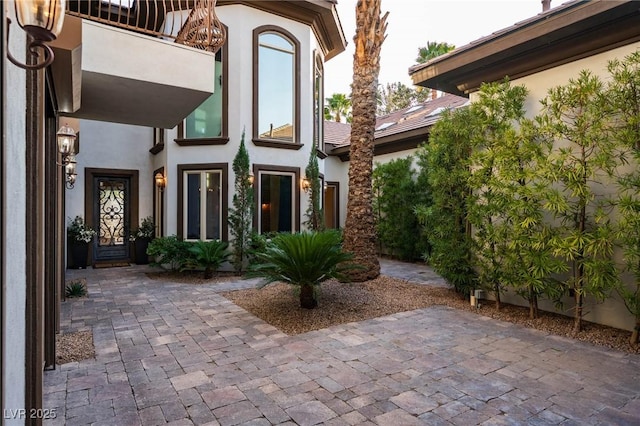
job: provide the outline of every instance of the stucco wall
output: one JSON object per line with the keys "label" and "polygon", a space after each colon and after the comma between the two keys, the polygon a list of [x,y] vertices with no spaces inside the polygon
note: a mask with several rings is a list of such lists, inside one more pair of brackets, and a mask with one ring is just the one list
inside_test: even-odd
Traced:
{"label": "stucco wall", "polygon": [[79,120],[79,128],[74,130],[79,131],[80,151],[77,155],[78,166],[77,171],[78,175],[74,189],[66,189],[66,210],[67,222],[78,214],[84,217],[84,203],[92,200],[85,200],[85,168],[93,168],[139,170],[139,219],[153,215],[153,168],[152,154],[148,153],[152,145],[153,129],[144,127],[87,120]]}
{"label": "stucco wall", "polygon": [[[563,65],[512,81],[512,85],[524,85],[529,91],[525,106],[527,112],[527,116],[532,117],[539,113],[541,109],[540,100],[546,96],[549,88],[566,84],[573,78],[577,78],[581,70],[589,70],[594,74],[600,76],[605,82],[608,78],[607,67],[607,62],[615,58],[621,59],[640,48],[640,42],[629,45]],[[584,311],[586,312],[585,319],[623,329],[632,330],[634,321],[617,294],[613,293],[611,297],[603,303],[598,303],[591,298],[587,297]],[[541,309],[558,312],[569,316],[573,315],[572,309],[574,305],[572,298],[566,297],[564,301],[564,310],[556,310],[552,303],[545,301],[540,302]],[[507,294],[503,301],[524,305],[527,303],[521,298],[512,294]],[[472,101],[477,101],[478,93],[474,93],[469,96]],[[607,186],[602,190],[607,191],[611,188]],[[620,260],[619,252],[616,259]]]}
{"label": "stucco wall", "polygon": [[[166,200],[170,200],[165,211],[166,225],[166,235],[176,234],[178,229],[177,218],[177,175],[177,165],[182,164],[213,163],[229,163],[229,205],[231,206],[235,176],[232,169],[232,162],[238,150],[243,130],[245,131],[245,145],[248,150],[251,164],[261,164],[279,166],[299,167],[301,178],[308,161],[313,138],[313,53],[318,47],[312,30],[304,24],[240,5],[218,7],[216,11],[219,18],[228,28],[228,86],[229,94],[228,117],[228,128],[229,142],[225,145],[180,147],[172,141],[176,133],[175,129],[169,131],[166,146],[166,171],[169,182],[165,194]],[[281,27],[293,34],[300,43],[300,142],[305,145],[299,150],[294,150],[255,146],[252,141],[253,87],[253,29],[265,25],[273,25]],[[304,213],[307,207],[308,196],[301,191],[300,223],[305,221]],[[319,160],[320,170],[324,174],[324,160]]]}
{"label": "stucco wall", "polygon": [[[179,164],[218,163],[227,163],[229,168],[229,206],[232,200],[234,176],[232,163],[238,149],[243,129],[246,133],[245,142],[252,164],[299,167],[301,178],[308,162],[313,139],[313,99],[314,53],[320,49],[311,28],[304,24],[242,5],[220,6],[216,10],[219,19],[228,27],[228,72],[227,81],[229,94],[228,115],[228,130],[229,142],[225,145],[201,146],[179,146],[173,141],[177,136],[177,129],[167,129],[165,137],[165,149],[155,157],[148,152],[152,138],[152,129],[125,125],[85,120],[80,120],[81,146],[80,153],[77,158],[79,167],[76,188],[67,192],[66,216],[71,217],[84,212],[84,167],[135,169],[140,171],[140,218],[153,214],[153,187],[145,183],[145,179],[152,179],[154,170],[164,166],[167,185],[164,194],[164,234],[168,235],[177,234],[177,168]],[[292,33],[300,43],[300,142],[305,145],[299,150],[294,150],[255,146],[252,141],[253,89],[253,29],[265,25],[273,25],[281,27]],[[305,221],[304,213],[308,203],[308,195],[300,191],[300,223]],[[320,172],[325,173],[325,160],[319,160]]]}
{"label": "stucco wall", "polygon": [[[2,55],[2,63],[5,79],[2,83],[3,122],[4,130],[2,147],[3,166],[2,164],[4,192],[3,197],[4,215],[2,248],[3,254],[2,262],[3,286],[3,352],[2,379],[5,391],[4,396],[3,407],[8,410],[25,409],[25,333],[26,270],[25,221],[26,213],[25,206],[26,195],[25,186],[26,165],[25,150],[26,71],[13,65]],[[17,25],[13,15],[13,1],[9,1],[5,6],[13,20],[9,49],[15,57],[24,63],[25,41],[25,34]],[[14,418],[4,418],[6,425],[24,424],[24,419]]]}

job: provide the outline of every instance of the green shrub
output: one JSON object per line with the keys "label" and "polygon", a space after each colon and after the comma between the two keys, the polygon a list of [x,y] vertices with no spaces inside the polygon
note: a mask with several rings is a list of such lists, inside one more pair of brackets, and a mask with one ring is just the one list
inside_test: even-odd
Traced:
{"label": "green shrub", "polygon": [[187,260],[185,267],[193,269],[198,268],[196,267],[204,268],[204,278],[207,279],[213,277],[213,272],[218,270],[221,265],[224,261],[228,260],[232,253],[228,249],[228,243],[216,240],[210,241],[198,241],[190,244],[188,250],[192,256]]}
{"label": "green shrub", "polygon": [[471,258],[470,228],[467,219],[467,201],[470,191],[468,183],[469,176],[468,159],[471,148],[471,134],[467,124],[472,121],[468,109],[459,109],[454,111],[444,111],[440,120],[433,126],[428,144],[422,145],[418,151],[418,163],[426,175],[427,185],[430,191],[430,198],[427,203],[415,207],[415,212],[429,243],[429,250],[424,253],[424,259],[460,293],[468,296],[475,286],[476,276]]}
{"label": "green shrub", "polygon": [[87,292],[86,286],[82,280],[73,280],[66,284],[65,289],[65,296],[68,298],[77,298],[85,296]]}
{"label": "green shrub", "polygon": [[269,243],[265,245],[264,251],[255,253],[256,262],[250,267],[248,277],[260,277],[265,280],[259,286],[263,286],[276,282],[284,282],[300,288],[300,307],[308,309],[316,308],[317,304],[315,289],[323,282],[332,278],[345,279],[345,271],[358,267],[348,263],[353,258],[353,254],[342,251],[340,231],[331,230],[317,233],[307,232],[295,234],[283,233],[279,234]]}
{"label": "green shrub", "polygon": [[256,254],[265,252],[267,246],[275,236],[279,234],[276,232],[272,232],[261,234],[256,232],[252,232],[250,236],[247,254],[247,258],[249,263],[249,268],[257,262]]}
{"label": "green shrub", "polygon": [[428,204],[429,192],[426,187],[418,188],[412,164],[414,159],[410,156],[402,159],[396,159],[384,164],[377,164],[373,172],[374,210],[376,217],[376,228],[378,240],[383,246],[381,251],[406,261],[413,261],[421,258],[425,245],[420,242],[422,235],[414,209],[418,205]]}
{"label": "green shrub", "polygon": [[160,237],[153,240],[147,249],[147,254],[154,257],[154,261],[150,265],[164,268],[168,268],[172,271],[184,270],[191,257],[191,252],[188,250],[192,243],[180,240],[174,235],[166,237]]}

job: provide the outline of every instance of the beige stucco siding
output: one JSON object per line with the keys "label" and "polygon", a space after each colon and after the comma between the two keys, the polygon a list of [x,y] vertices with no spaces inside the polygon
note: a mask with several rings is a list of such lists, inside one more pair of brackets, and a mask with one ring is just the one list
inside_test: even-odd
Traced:
{"label": "beige stucco siding", "polygon": [[[549,88],[566,84],[572,79],[577,78],[581,70],[589,70],[606,81],[608,80],[607,63],[614,58],[621,59],[640,48],[640,43],[635,43],[619,48],[521,78],[512,81],[512,85],[524,85],[529,92],[525,106],[528,117],[532,118],[541,111],[540,100],[547,95]],[[618,295],[614,292],[609,299],[602,303],[597,302],[592,297],[587,297],[585,307],[585,320],[600,323],[623,329],[631,330],[634,325],[634,319],[628,312]],[[558,312],[569,316],[573,315],[573,299],[565,296],[563,309],[557,310],[550,301],[541,301],[540,307],[545,310]],[[594,186],[594,192],[600,195],[606,195],[611,193],[615,186],[604,177],[604,184]],[[504,301],[517,304],[526,305],[526,301],[512,293],[504,296]],[[478,92],[469,95],[472,102],[478,100]],[[620,253],[616,253],[616,259],[621,263]],[[627,278],[628,282],[632,281]]]}

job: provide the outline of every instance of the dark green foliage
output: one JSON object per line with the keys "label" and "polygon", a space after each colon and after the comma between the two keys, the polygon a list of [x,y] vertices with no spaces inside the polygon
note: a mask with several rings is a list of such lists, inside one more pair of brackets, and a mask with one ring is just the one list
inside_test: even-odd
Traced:
{"label": "dark green foliage", "polygon": [[87,294],[87,290],[85,284],[80,280],[74,280],[65,285],[65,297],[70,298],[76,298],[85,296]]}
{"label": "dark green foliage", "polygon": [[317,300],[315,296],[315,289],[323,282],[331,278],[345,279],[345,273],[349,267],[347,262],[353,259],[352,254],[342,251],[340,233],[332,230],[317,233],[307,232],[295,234],[283,233],[279,234],[266,244],[264,251],[255,253],[256,263],[252,264],[247,275],[251,277],[260,277],[264,279],[260,286],[264,286],[276,282],[284,282],[300,288],[300,303],[302,308],[311,309],[317,307]]}
{"label": "dark green foliage", "polygon": [[417,205],[427,204],[428,192],[427,188],[418,188],[415,178],[416,174],[412,167],[413,157],[408,157],[401,159],[396,159],[384,164],[377,164],[373,172],[374,210],[377,221],[376,227],[378,240],[383,246],[385,252],[406,261],[413,261],[420,258],[422,254],[420,242],[421,233],[414,210]]}
{"label": "dark green foliage", "polygon": [[132,231],[130,235],[130,240],[134,241],[137,239],[147,239],[152,240],[155,236],[155,225],[152,217],[146,217],[142,219],[140,227]]}
{"label": "dark green foliage", "polygon": [[614,60],[609,63],[608,69],[612,79],[608,86],[606,100],[614,119],[613,136],[625,153],[625,158],[630,164],[618,177],[619,192],[617,202],[620,215],[617,232],[622,249],[626,270],[631,273],[635,281],[630,285],[620,281],[617,290],[627,309],[635,318],[634,330],[630,337],[630,342],[633,346],[638,344],[640,332],[640,50],[625,57],[623,61]]}
{"label": "dark green foliage", "polygon": [[252,232],[250,236],[248,249],[247,254],[249,268],[250,270],[251,266],[257,263],[256,255],[265,251],[268,243],[279,233],[275,232],[271,232],[260,234],[256,232]]}
{"label": "dark green foliage", "polygon": [[421,169],[426,172],[426,178],[432,202],[416,206],[415,211],[431,249],[425,255],[425,260],[459,292],[464,295],[468,295],[475,285],[475,274],[471,260],[471,244],[467,219],[466,203],[470,191],[468,183],[469,177],[468,159],[471,149],[471,141],[469,125],[471,115],[467,109],[461,109],[454,111],[443,111],[442,118],[432,127],[429,144],[421,146],[418,152],[418,163]]}
{"label": "dark green foliage", "polygon": [[171,236],[156,238],[149,245],[147,249],[147,254],[154,257],[154,261],[150,263],[152,266],[167,267],[172,271],[176,271],[183,270],[187,264],[191,256],[189,249],[191,243],[180,240],[174,235]]}
{"label": "dark green foliage", "polygon": [[213,272],[218,270],[222,263],[228,260],[232,253],[228,249],[228,243],[216,240],[210,241],[198,241],[193,243],[187,248],[191,255],[192,255],[186,263],[185,267],[189,269],[204,268],[204,278],[208,279],[213,276]]}
{"label": "dark green foliage", "polygon": [[322,231],[324,228],[324,216],[320,204],[321,199],[322,183],[320,177],[319,169],[316,150],[312,147],[308,164],[305,170],[305,175],[309,182],[309,203],[305,215],[308,220],[304,223],[313,231]]}
{"label": "dark green foliage", "polygon": [[546,154],[548,158],[545,174],[553,185],[547,198],[545,207],[554,215],[558,222],[554,224],[554,235],[551,240],[554,254],[570,262],[572,274],[565,284],[575,293],[574,332],[581,331],[584,302],[586,295],[600,301],[606,298],[619,279],[612,259],[614,236],[609,207],[610,201],[602,195],[606,187],[612,184],[611,177],[620,160],[616,158],[616,142],[611,136],[610,122],[602,81],[587,71],[582,71],[577,79],[570,80],[568,84],[550,89],[546,98],[542,101],[543,111],[538,118],[541,134],[559,146]]}
{"label": "dark green foliage", "polygon": [[229,209],[229,216],[228,220],[232,239],[233,251],[232,263],[236,272],[242,271],[244,263],[246,259],[249,245],[249,240],[252,230],[253,208],[253,186],[250,176],[250,162],[248,153],[245,147],[244,141],[245,133],[243,132],[240,145],[232,166],[235,176],[234,194],[232,201],[233,207]]}

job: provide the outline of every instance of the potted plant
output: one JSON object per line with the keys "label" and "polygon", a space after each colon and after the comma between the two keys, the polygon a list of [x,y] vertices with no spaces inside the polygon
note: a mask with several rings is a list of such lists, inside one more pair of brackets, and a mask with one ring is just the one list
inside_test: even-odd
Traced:
{"label": "potted plant", "polygon": [[152,217],[147,217],[142,219],[140,227],[133,231],[130,236],[130,241],[134,242],[135,250],[135,260],[137,264],[148,264],[149,262],[147,252],[147,248],[152,239],[155,237],[155,225]]}
{"label": "potted plant", "polygon": [[71,268],[79,269],[86,268],[87,264],[89,243],[91,243],[97,234],[95,230],[88,226],[86,224],[81,216],[76,216],[70,223],[67,228],[68,243]]}

